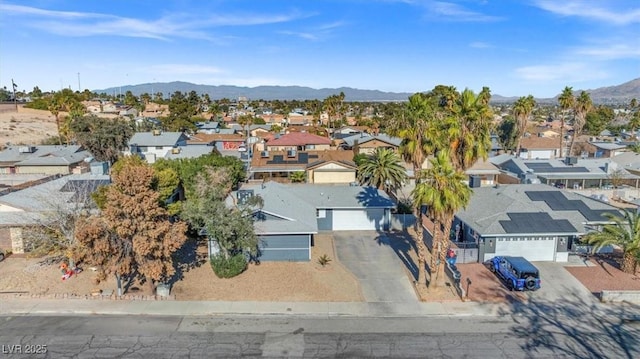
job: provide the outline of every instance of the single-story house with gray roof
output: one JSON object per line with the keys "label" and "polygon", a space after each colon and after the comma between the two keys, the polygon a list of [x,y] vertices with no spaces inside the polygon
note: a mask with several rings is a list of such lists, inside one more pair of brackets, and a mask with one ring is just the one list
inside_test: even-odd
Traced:
{"label": "single-story house with gray roof", "polygon": [[311,261],[311,248],[313,244],[313,235],[321,231],[332,231],[369,230],[385,231],[389,229],[392,208],[396,206],[385,192],[372,187],[339,185],[283,184],[274,182],[244,184],[240,189],[231,194],[228,203],[240,203],[248,196],[261,196],[265,205],[254,213],[254,224],[256,233],[260,239],[260,261]]}
{"label": "single-story house with gray roof", "polygon": [[10,146],[0,152],[0,174],[42,174],[53,175],[58,174],[65,175],[73,173],[81,173],[87,171],[89,167],[85,160],[92,157],[91,153],[85,150],[80,145],[39,145],[37,146]]}
{"label": "single-story house with gray roof", "polygon": [[576,239],[608,222],[603,213],[622,214],[617,208],[603,202],[571,192],[540,184],[514,184],[475,188],[468,206],[463,210],[456,213],[452,233],[454,245],[460,243],[459,247],[477,249],[477,261],[486,261],[495,256],[522,256],[531,261],[551,261],[566,262],[572,245]]}
{"label": "single-story house with gray roof", "polygon": [[110,184],[110,177],[106,175],[95,175],[88,173],[83,174],[74,174],[60,177],[23,189],[0,195],[0,249],[10,249],[15,253],[23,253],[25,249],[23,241],[23,229],[38,225],[42,225],[59,217],[61,213],[78,213],[94,203],[90,196],[100,185]]}

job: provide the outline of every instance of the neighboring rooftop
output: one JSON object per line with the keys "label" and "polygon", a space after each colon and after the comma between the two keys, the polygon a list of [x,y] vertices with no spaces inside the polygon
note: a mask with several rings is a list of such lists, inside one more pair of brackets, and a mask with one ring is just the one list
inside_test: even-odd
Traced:
{"label": "neighboring rooftop", "polygon": [[332,141],[328,138],[312,134],[305,132],[292,132],[287,134],[282,135],[278,138],[273,139],[268,141],[266,145],[269,146],[293,146],[316,145],[330,145]]}
{"label": "neighboring rooftop", "polygon": [[161,146],[165,147],[170,146],[176,146],[179,142],[184,141],[188,138],[181,132],[173,132],[153,131],[151,132],[139,132],[135,133],[129,141],[129,144],[135,144],[139,146]]}

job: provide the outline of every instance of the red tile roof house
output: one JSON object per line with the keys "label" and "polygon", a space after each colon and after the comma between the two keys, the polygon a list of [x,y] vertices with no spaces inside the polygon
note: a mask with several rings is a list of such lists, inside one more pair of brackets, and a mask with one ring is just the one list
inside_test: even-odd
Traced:
{"label": "red tile roof house", "polygon": [[328,138],[304,132],[293,132],[286,134],[272,140],[267,141],[265,145],[267,151],[278,151],[291,150],[291,149],[303,151],[310,150],[314,150],[318,151],[331,149],[331,145],[332,141]]}

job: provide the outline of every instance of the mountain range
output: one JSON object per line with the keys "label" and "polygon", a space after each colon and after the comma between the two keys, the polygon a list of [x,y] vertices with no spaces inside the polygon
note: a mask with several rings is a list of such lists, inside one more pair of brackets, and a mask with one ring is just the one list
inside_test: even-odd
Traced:
{"label": "mountain range", "polygon": [[[348,87],[315,89],[310,87],[294,86],[269,86],[243,87],[228,85],[204,85],[178,81],[165,83],[149,83],[108,88],[101,90],[93,90],[97,93],[119,94],[131,91],[134,95],[139,96],[144,93],[162,93],[165,97],[177,91],[184,93],[195,91],[200,95],[208,94],[211,99],[216,100],[225,98],[230,99],[236,99],[240,97],[245,97],[249,99],[276,100],[311,100],[315,99],[322,100],[330,96],[344,92],[346,101],[366,101],[373,102],[396,101],[406,101],[413,93],[401,92],[385,92],[377,90],[367,90]],[[640,99],[640,77],[633,80],[619,85],[586,90],[590,95],[593,102],[599,104],[627,104],[633,98]],[[492,103],[512,103],[519,97],[507,97],[493,94]],[[553,98],[535,98],[538,103],[557,103],[557,96]],[[575,96],[579,95],[581,90],[575,90]]]}

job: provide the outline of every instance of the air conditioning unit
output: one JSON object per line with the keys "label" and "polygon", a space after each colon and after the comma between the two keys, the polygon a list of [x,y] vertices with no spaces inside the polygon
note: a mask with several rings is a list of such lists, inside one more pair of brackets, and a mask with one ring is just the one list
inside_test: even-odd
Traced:
{"label": "air conditioning unit", "polygon": [[160,136],[162,132],[160,131],[162,130],[156,129],[152,131],[153,136]]}
{"label": "air conditioning unit", "polygon": [[472,188],[477,188],[481,187],[481,184],[482,180],[480,176],[477,176],[473,175],[469,177],[469,187]]}
{"label": "air conditioning unit", "polygon": [[18,148],[20,154],[21,153],[33,153],[36,151],[36,147],[34,146],[22,146]]}
{"label": "air conditioning unit", "polygon": [[176,148],[172,148],[171,153],[174,154],[179,154],[181,151],[182,150],[178,147],[174,147]]}
{"label": "air conditioning unit", "polygon": [[269,152],[267,151],[261,151],[261,158],[269,158]]}
{"label": "air conditioning unit", "polygon": [[565,160],[565,164],[568,165],[573,165],[577,164],[578,160],[578,158],[576,157],[566,157]]}
{"label": "air conditioning unit", "polygon": [[287,151],[287,157],[292,158],[294,158],[296,155],[296,150],[292,149]]}

